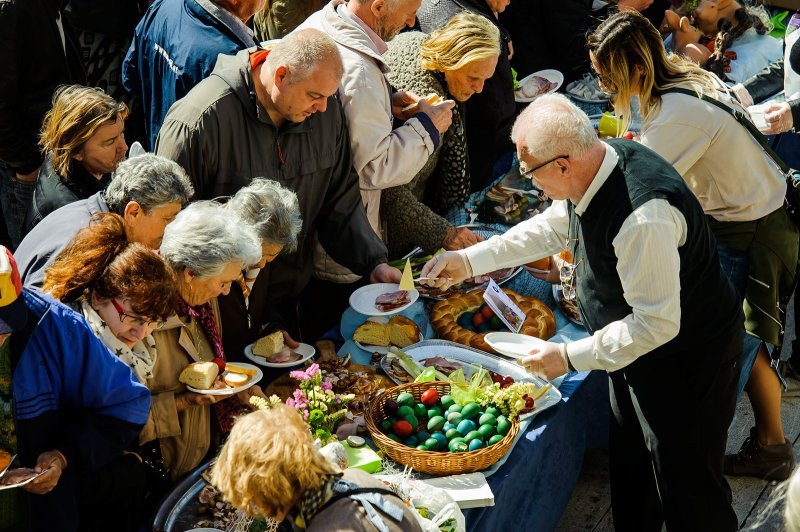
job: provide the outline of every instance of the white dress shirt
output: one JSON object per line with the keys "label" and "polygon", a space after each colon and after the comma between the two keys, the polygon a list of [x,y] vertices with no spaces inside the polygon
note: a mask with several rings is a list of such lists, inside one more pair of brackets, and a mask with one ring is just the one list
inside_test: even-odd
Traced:
{"label": "white dress shirt", "polygon": [[[572,365],[579,370],[600,369],[614,371],[625,367],[640,357],[676,337],[680,328],[680,260],[678,249],[686,242],[687,228],[684,216],[664,199],[653,199],[640,206],[626,218],[613,242],[614,251],[618,261],[617,270],[623,289],[623,296],[633,312],[620,320],[614,321],[587,338],[569,343],[566,349]],[[474,275],[527,263],[565,250],[569,226],[569,219],[566,200],[556,201],[544,212],[517,225],[505,233],[460,251],[468,260]],[[575,209],[578,216],[584,213],[597,192],[608,178],[618,161],[618,154],[606,143],[606,154],[597,174]],[[579,265],[574,273],[577,279],[582,270]]]}

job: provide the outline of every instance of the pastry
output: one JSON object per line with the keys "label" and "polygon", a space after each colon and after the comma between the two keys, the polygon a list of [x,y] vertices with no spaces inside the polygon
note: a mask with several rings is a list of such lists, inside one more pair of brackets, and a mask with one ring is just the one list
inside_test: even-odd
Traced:
{"label": "pastry", "polygon": [[388,337],[389,343],[400,348],[404,348],[419,341],[420,335],[420,330],[417,324],[408,317],[400,315],[394,315],[389,321],[387,325]]}
{"label": "pastry", "polygon": [[0,472],[6,469],[10,465],[11,461],[11,454],[4,450],[0,450]]}
{"label": "pastry", "polygon": [[354,331],[353,338],[354,340],[364,345],[387,347],[389,344],[388,325],[369,320],[367,320]]}
{"label": "pastry", "polygon": [[196,389],[203,390],[210,389],[219,373],[219,369],[216,363],[212,362],[197,362],[191,364],[184,369],[179,376],[179,381]]}
{"label": "pastry", "polygon": [[[484,341],[485,333],[479,333],[468,330],[458,325],[457,320],[463,313],[473,311],[479,308],[484,303],[481,291],[475,291],[464,294],[454,294],[447,299],[436,303],[431,311],[430,318],[432,324],[440,338],[470,346],[491,353],[496,352]],[[509,298],[527,315],[519,333],[543,339],[548,339],[555,334],[556,329],[555,318],[550,308],[536,298],[520,295],[510,290],[504,289]]]}
{"label": "pastry", "polygon": [[270,357],[283,349],[284,345],[283,333],[281,331],[277,331],[258,340],[253,344],[252,351],[253,355],[265,357]]}
{"label": "pastry", "polygon": [[419,341],[420,335],[420,331],[418,325],[408,317],[400,315],[395,315],[385,323],[371,320],[366,321],[356,329],[353,335],[353,339],[363,345],[386,347],[392,345],[403,348]]}
{"label": "pastry", "polygon": [[533,269],[543,271],[549,271],[551,266],[551,255],[543,258],[526,264],[527,267]]}

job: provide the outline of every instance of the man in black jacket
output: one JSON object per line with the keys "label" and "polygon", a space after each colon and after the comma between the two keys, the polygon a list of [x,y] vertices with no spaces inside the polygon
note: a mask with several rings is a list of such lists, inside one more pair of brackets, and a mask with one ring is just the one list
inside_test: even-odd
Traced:
{"label": "man in black jacket", "polygon": [[[272,308],[280,307],[289,332],[297,336],[299,323],[297,296],[306,286],[312,274],[312,255],[317,240],[337,262],[375,282],[400,282],[400,271],[388,266],[386,248],[369,224],[361,198],[357,175],[353,169],[346,119],[336,95],[342,74],[341,57],[333,40],[317,30],[302,30],[291,34],[269,50],[249,49],[232,56],[220,55],[212,74],[171,107],[157,138],[156,153],[180,163],[192,179],[198,200],[233,194],[257,176],[276,180],[297,194],[303,223],[295,253],[280,256],[260,273],[248,298],[252,330],[258,335],[262,325],[278,318]],[[241,293],[235,307],[225,307],[230,297],[220,298],[224,331],[226,312],[245,312]],[[320,299],[315,305],[326,305]]]}
{"label": "man in black jacket", "polygon": [[62,11],[67,2],[63,0],[0,0],[0,70],[3,74],[0,78],[0,195],[2,199],[2,209],[11,242],[16,246],[19,242],[22,222],[42,159],[38,146],[38,133],[45,113],[50,108],[52,95],[58,85],[72,83],[85,84],[85,75],[69,24],[62,18]]}

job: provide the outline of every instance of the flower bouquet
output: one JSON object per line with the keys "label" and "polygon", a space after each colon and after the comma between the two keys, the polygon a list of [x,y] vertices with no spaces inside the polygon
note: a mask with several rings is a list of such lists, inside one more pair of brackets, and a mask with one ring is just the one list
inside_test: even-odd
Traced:
{"label": "flower bouquet", "polygon": [[300,412],[307,423],[313,436],[321,441],[322,446],[336,440],[335,429],[338,422],[344,418],[347,411],[345,404],[354,398],[354,394],[337,394],[333,392],[331,383],[323,380],[323,374],[318,364],[314,363],[305,370],[290,371],[290,376],[299,381],[299,388],[294,391],[292,397],[286,400],[286,404]]}

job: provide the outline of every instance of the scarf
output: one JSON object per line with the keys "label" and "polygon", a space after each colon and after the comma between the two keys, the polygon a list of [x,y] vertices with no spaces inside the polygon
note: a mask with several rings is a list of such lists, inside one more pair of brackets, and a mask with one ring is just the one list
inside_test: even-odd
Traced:
{"label": "scarf", "polygon": [[242,291],[245,303],[245,307],[249,309],[249,297],[257,277],[261,270],[260,268],[252,268],[246,271],[243,271],[239,278],[237,279],[237,283],[240,287]]}
{"label": "scarf", "polygon": [[146,384],[153,376],[153,369],[157,356],[156,345],[151,333],[133,346],[129,347],[117,338],[105,322],[86,300],[82,300],[80,311],[89,324],[94,333],[112,353],[129,366],[141,383]]}
{"label": "scarf", "polygon": [[[196,320],[212,346],[215,355],[214,362],[222,361],[224,365],[225,357],[221,337],[215,316],[210,303],[201,304],[192,308],[179,294],[178,299],[178,315],[182,317]],[[221,433],[226,434],[230,431],[236,418],[250,409],[240,403],[234,396],[214,404],[214,413]]]}
{"label": "scarf", "polygon": [[334,495],[333,486],[337,479],[341,477],[341,474],[330,474],[323,477],[320,487],[316,489],[309,489],[304,492],[296,506],[297,515],[294,521],[295,530],[305,530],[312,519],[319,511]]}

